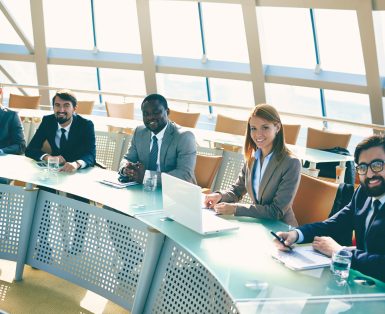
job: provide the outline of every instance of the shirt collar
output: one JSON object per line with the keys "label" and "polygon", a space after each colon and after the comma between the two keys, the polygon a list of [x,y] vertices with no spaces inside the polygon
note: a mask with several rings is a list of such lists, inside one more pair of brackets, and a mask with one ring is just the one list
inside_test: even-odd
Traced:
{"label": "shirt collar", "polygon": [[151,132],[151,137],[152,139],[154,135],[157,137],[158,141],[161,141],[164,136],[165,131],[168,125],[168,122],[165,127],[157,134],[153,134],[155,133]]}
{"label": "shirt collar", "polygon": [[[258,150],[254,152],[254,158],[257,160],[259,160],[262,153],[262,151],[263,150],[259,149]],[[272,152],[268,154],[265,158],[266,161],[269,161],[273,154],[273,150]]]}
{"label": "shirt collar", "polygon": [[68,134],[70,129],[70,128],[72,124],[73,120],[71,120],[70,124],[65,127],[62,127],[58,122],[58,129],[62,129],[62,128],[66,130]]}

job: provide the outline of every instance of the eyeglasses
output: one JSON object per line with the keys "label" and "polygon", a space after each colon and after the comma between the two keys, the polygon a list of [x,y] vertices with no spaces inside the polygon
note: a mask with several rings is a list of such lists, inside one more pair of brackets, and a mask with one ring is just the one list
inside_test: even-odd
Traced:
{"label": "eyeglasses", "polygon": [[369,167],[371,168],[372,172],[377,173],[382,171],[384,167],[384,160],[373,160],[370,164],[362,163],[356,166],[356,170],[359,175],[365,175],[367,172]]}

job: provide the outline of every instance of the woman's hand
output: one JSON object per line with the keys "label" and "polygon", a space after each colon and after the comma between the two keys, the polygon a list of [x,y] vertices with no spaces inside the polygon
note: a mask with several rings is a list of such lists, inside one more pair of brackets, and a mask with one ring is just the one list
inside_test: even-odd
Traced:
{"label": "woman's hand", "polygon": [[231,215],[235,214],[236,210],[236,204],[224,203],[223,202],[216,204],[214,207],[215,212],[219,214],[227,215]]}
{"label": "woman's hand", "polygon": [[208,208],[213,209],[216,204],[220,201],[222,197],[220,193],[210,193],[212,194],[208,194],[205,196],[204,205]]}

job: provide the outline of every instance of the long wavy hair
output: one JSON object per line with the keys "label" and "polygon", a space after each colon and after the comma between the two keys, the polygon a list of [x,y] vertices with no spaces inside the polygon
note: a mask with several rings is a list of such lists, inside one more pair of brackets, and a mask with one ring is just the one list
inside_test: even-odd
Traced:
{"label": "long wavy hair", "polygon": [[290,153],[288,149],[285,144],[284,137],[284,132],[281,120],[277,110],[273,106],[266,104],[259,104],[254,107],[249,117],[248,122],[245,139],[244,149],[244,153],[247,165],[250,167],[253,154],[257,149],[257,147],[251,136],[250,125],[250,119],[253,117],[258,117],[263,119],[275,125],[280,125],[280,128],[274,139],[273,144],[272,150],[276,156],[277,159],[279,160]]}

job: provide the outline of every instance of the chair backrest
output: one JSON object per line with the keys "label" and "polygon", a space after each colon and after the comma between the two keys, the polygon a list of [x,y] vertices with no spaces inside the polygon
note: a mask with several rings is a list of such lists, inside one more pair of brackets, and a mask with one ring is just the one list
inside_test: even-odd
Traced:
{"label": "chair backrest", "polygon": [[96,141],[96,158],[97,162],[101,162],[105,165],[107,169],[117,171],[120,163],[125,140],[128,139],[126,135],[118,133],[112,133],[100,131],[95,131]]}
{"label": "chair backrest", "polygon": [[195,169],[195,174],[198,185],[203,188],[211,189],[215,178],[219,169],[222,160],[222,156],[217,156],[201,155],[197,154],[196,164]]}
{"label": "chair backrest", "polygon": [[181,126],[193,128],[195,127],[197,123],[201,113],[183,112],[172,110],[170,109],[169,118],[172,121]]}
{"label": "chair backrest", "polygon": [[106,106],[107,116],[110,117],[121,118],[130,119],[134,119],[134,103],[113,103],[105,101]]}
{"label": "chair backrest", "polygon": [[284,135],[285,137],[285,141],[287,144],[291,144],[295,145],[297,141],[301,126],[302,125],[287,124],[283,124]]}
{"label": "chair backrest", "polygon": [[327,131],[320,130],[309,127],[307,133],[307,140],[306,147],[310,148],[321,149],[327,149],[337,147],[347,148],[352,134],[344,133],[338,133]]}
{"label": "chair backrest", "polygon": [[246,133],[247,124],[248,122],[244,120],[240,120],[231,118],[220,114],[218,114],[215,129],[215,131],[220,132],[228,133],[238,135],[245,135]]}
{"label": "chair backrest", "polygon": [[77,107],[76,111],[78,114],[82,114],[91,115],[92,113],[95,102],[96,101],[77,101]]}
{"label": "chair backrest", "polygon": [[338,188],[338,184],[321,180],[301,173],[301,179],[299,187],[293,202],[293,210],[299,225],[322,221],[328,218],[329,214],[334,202]]}
{"label": "chair backrest", "polygon": [[9,99],[8,107],[11,108],[16,108],[33,109],[37,109],[39,108],[40,100],[41,95],[37,96],[26,96],[22,95],[10,94]]}

